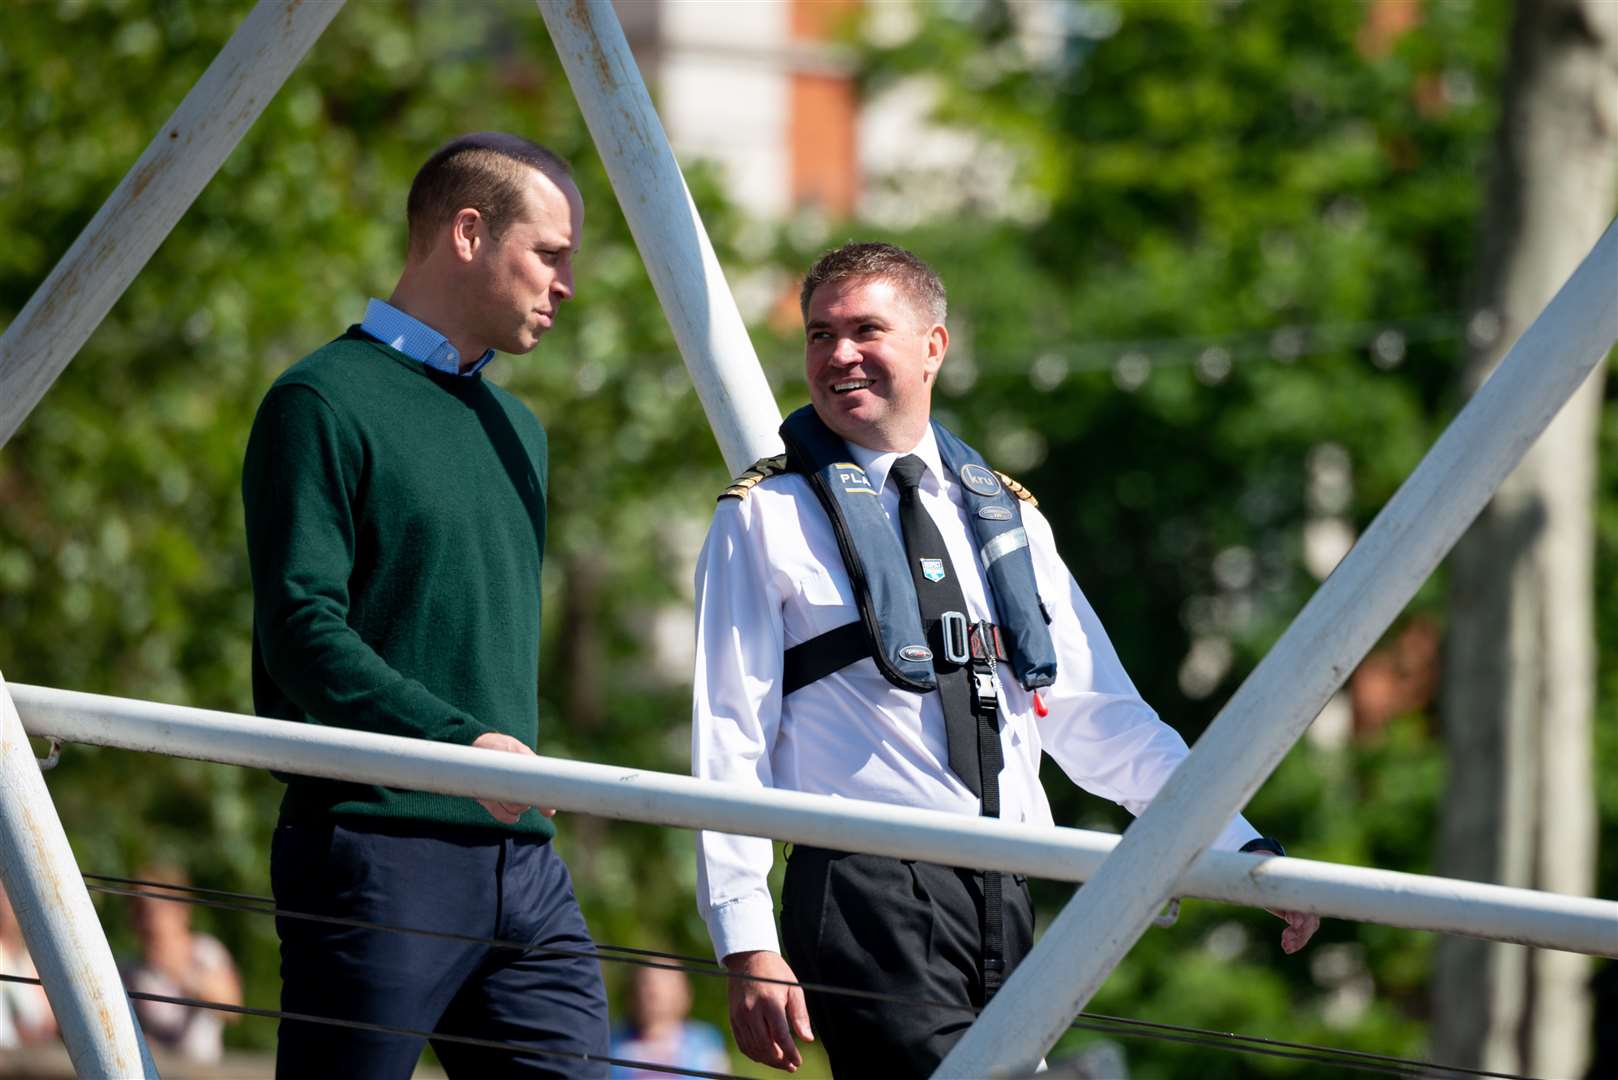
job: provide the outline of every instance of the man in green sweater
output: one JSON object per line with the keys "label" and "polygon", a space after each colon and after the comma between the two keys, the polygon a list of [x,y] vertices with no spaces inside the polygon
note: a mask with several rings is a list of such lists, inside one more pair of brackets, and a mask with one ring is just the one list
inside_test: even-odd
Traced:
{"label": "man in green sweater", "polygon": [[[253,684],[259,715],[527,754],[536,744],[541,565],[546,525],[546,432],[519,399],[481,377],[495,351],[530,352],[573,292],[572,260],[582,230],[583,202],[562,158],[514,135],[483,133],[456,138],[433,155],[416,176],[408,200],[409,250],[404,270],[388,302],[372,299],[361,323],[291,367],[270,388],[254,423],[244,462],[243,493],[254,596]],[[415,931],[376,930],[285,915],[278,918],[285,1012],[395,1029],[388,1031],[287,1019],[280,1025],[277,1076],[407,1077],[428,1033],[451,1075],[605,1076],[606,1006],[599,968],[564,865],[551,847],[553,810],[286,775],[287,788],[271,851],[272,885],[279,909]],[[495,948],[464,939],[496,939],[530,948]]]}

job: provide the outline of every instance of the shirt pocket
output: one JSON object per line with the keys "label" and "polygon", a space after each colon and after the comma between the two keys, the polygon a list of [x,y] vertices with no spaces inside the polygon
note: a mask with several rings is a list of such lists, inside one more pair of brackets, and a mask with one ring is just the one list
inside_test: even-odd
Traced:
{"label": "shirt pocket", "polygon": [[794,578],[794,591],[801,602],[808,607],[853,607],[851,589],[844,581],[819,567],[807,567]]}
{"label": "shirt pocket", "polygon": [[817,566],[807,566],[791,575],[789,600],[786,615],[788,641],[802,641],[855,620],[859,616],[853,602],[851,587],[841,575],[835,575]]}

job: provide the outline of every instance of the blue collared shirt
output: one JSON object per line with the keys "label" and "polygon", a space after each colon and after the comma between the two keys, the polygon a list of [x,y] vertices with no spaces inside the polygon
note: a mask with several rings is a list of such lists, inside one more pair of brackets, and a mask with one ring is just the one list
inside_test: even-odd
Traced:
{"label": "blue collared shirt", "polygon": [[368,303],[361,327],[364,331],[406,355],[442,372],[469,377],[477,373],[494,358],[494,349],[489,349],[465,372],[460,371],[461,356],[458,351],[443,335],[421,321],[381,300],[372,298]]}

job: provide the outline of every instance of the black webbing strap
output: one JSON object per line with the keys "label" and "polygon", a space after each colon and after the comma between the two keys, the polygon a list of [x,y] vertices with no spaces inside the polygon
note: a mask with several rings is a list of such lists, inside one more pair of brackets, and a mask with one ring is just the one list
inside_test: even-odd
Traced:
{"label": "black webbing strap", "polygon": [[789,648],[784,652],[782,693],[783,697],[870,655],[871,649],[862,622],[855,620]]}
{"label": "black webbing strap", "polygon": [[[977,721],[978,751],[982,787],[981,816],[998,817],[1000,813],[998,778],[1004,763],[999,733],[998,700],[995,694],[996,662],[1007,660],[999,627],[986,621],[970,625],[970,668],[974,689],[972,710]],[[783,697],[870,655],[870,645],[861,622],[855,620],[787,649],[783,657]],[[984,871],[984,923],[982,970],[986,1005],[1005,980],[1003,872]]]}
{"label": "black webbing strap", "polygon": [[[978,722],[982,817],[999,818],[1000,812],[999,775],[1005,763],[999,734],[996,659],[994,653],[976,650],[971,666],[974,686],[973,710]],[[1003,872],[984,871],[984,952],[983,956],[984,1004],[988,1004],[1003,983],[1005,975]],[[998,643],[998,629],[986,622],[973,625],[973,640]]]}
{"label": "black webbing strap", "polygon": [[[782,697],[871,655],[871,650],[862,623],[855,620],[786,649],[783,656]],[[981,660],[991,653],[998,661],[1006,662],[1008,658],[1000,628],[985,620],[970,627],[970,652],[974,659]]]}
{"label": "black webbing strap", "polygon": [[999,871],[984,871],[985,924],[983,970],[985,1006],[994,997],[1005,979],[1003,881],[1005,875]]}

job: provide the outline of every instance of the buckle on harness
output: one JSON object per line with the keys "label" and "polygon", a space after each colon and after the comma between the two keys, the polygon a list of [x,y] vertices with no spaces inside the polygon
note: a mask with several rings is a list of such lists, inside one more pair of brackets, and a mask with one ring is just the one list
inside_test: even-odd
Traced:
{"label": "buckle on harness", "polygon": [[977,706],[981,714],[991,714],[998,709],[997,676],[992,668],[986,671],[973,670],[974,686]]}
{"label": "buckle on harness", "polygon": [[964,613],[957,611],[947,611],[940,616],[943,658],[950,663],[961,665],[967,664],[971,660],[967,618]]}
{"label": "buckle on harness", "polygon": [[970,648],[977,709],[980,715],[993,717],[998,709],[998,693],[997,656],[1001,655],[998,628],[991,622],[984,620],[972,625],[970,629]]}

